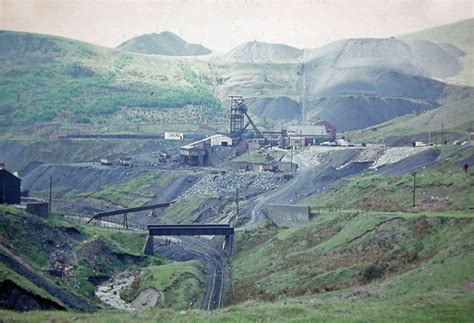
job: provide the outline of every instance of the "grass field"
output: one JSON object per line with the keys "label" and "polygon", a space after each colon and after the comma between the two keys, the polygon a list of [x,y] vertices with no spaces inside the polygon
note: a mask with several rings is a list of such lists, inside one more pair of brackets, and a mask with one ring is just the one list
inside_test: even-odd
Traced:
{"label": "grass field", "polygon": [[[238,241],[239,251],[232,261],[234,283],[232,296],[234,303],[252,299],[268,300],[281,302],[290,297],[305,295],[304,299],[318,303],[333,300],[343,303],[347,312],[350,307],[356,317],[365,305],[381,306],[385,301],[400,305],[408,299],[416,300],[417,307],[426,309],[426,315],[433,317],[453,313],[451,295],[456,293],[461,305],[464,301],[464,309],[455,315],[466,318],[473,313],[471,307],[473,296],[469,290],[474,274],[471,264],[474,251],[472,236],[474,228],[474,213],[451,218],[448,211],[441,215],[427,217],[422,214],[389,214],[382,212],[363,214],[352,212],[318,214],[315,220],[298,229],[277,229],[273,227],[261,228],[255,232],[240,234]],[[435,298],[444,311],[429,310]],[[337,317],[337,310],[332,307],[327,317]],[[416,320],[416,314],[405,313],[404,317]]]}
{"label": "grass field", "polygon": [[[5,322],[21,320],[36,321],[53,321],[123,322],[132,320],[149,321],[163,320],[170,321],[233,321],[315,321],[415,321],[419,322],[446,321],[470,321],[474,314],[474,296],[472,289],[474,274],[472,263],[474,248],[472,237],[474,230],[474,214],[454,215],[447,211],[435,214],[375,212],[368,214],[349,212],[319,214],[312,222],[300,228],[280,229],[270,225],[262,226],[252,232],[238,232],[238,251],[232,262],[234,305],[208,313],[198,310],[179,311],[159,308],[133,315],[116,312],[81,314],[69,312],[30,312],[23,314],[6,311],[0,312]],[[170,282],[166,277],[179,277],[180,273],[192,268],[175,268],[171,265],[152,267],[141,287],[154,286],[158,288],[166,288]]]}
{"label": "grass field", "polygon": [[[51,216],[45,220],[25,213],[17,208],[0,206],[1,224],[0,228],[1,244],[13,253],[20,255],[26,264],[41,273],[45,267],[51,263],[57,253],[64,253],[66,263],[73,267],[64,278],[55,277],[45,274],[41,275],[52,285],[59,285],[71,293],[85,296],[94,304],[99,305],[93,295],[94,282],[106,279],[115,273],[125,270],[142,270],[140,277],[133,285],[132,289],[123,294],[126,299],[133,300],[143,289],[152,288],[160,291],[163,296],[149,314],[164,308],[172,308],[176,310],[199,308],[205,279],[200,265],[196,261],[180,262],[171,262],[157,255],[150,257],[142,257],[142,248],[146,238],[146,233],[108,230],[98,227],[74,224],[60,216]],[[0,268],[0,283],[8,279],[29,292],[50,300],[67,308],[60,300],[52,296],[48,292],[1,263]],[[54,239],[55,247],[49,245]]]}
{"label": "grass field", "polygon": [[205,62],[193,61],[193,68],[187,62],[165,57],[125,53],[77,41],[51,36],[4,31],[0,34],[0,42],[6,44],[2,55],[3,63],[0,69],[0,96],[1,100],[0,113],[4,116],[1,120],[2,125],[39,123],[58,119],[81,123],[108,123],[105,115],[109,115],[124,107],[167,108],[180,108],[187,105],[208,107],[218,111],[222,105],[213,95],[209,86],[199,75],[206,69]]}
{"label": "grass field", "polygon": [[174,123],[198,125],[213,123],[221,123],[226,120],[226,113],[223,107],[227,105],[227,96],[238,93],[250,97],[270,97],[284,94],[291,97],[298,97],[297,64],[223,64],[203,59],[194,59],[127,53],[61,37],[6,31],[0,31],[0,43],[5,43],[0,70],[0,124],[4,126],[36,124],[55,121],[74,124],[113,126],[120,124],[129,124],[133,127],[140,123]]}
{"label": "grass field", "polygon": [[[446,146],[437,148],[441,153],[441,157],[450,155],[452,156],[433,166],[429,166],[418,171],[416,177],[416,193],[415,202],[418,210],[467,210],[474,206],[474,177],[471,171],[465,173],[462,168],[463,161],[474,154],[474,148],[461,149],[457,146]],[[310,196],[303,200],[301,204],[316,207],[320,206],[327,207],[354,208],[369,209],[391,211],[411,210],[413,198],[413,174],[407,174],[396,176],[390,176],[379,174],[372,173],[356,177],[344,184],[315,196]]]}

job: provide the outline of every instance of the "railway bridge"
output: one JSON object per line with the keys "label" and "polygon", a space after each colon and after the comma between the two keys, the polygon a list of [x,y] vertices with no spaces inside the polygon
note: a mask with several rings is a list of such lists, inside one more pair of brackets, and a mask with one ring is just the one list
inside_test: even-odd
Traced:
{"label": "railway bridge", "polygon": [[229,226],[231,224],[175,224],[171,225],[148,225],[148,236],[143,249],[143,253],[146,255],[153,255],[154,237],[157,236],[189,236],[212,235],[221,235],[225,236],[224,249],[229,255],[232,253],[234,237],[234,228]]}

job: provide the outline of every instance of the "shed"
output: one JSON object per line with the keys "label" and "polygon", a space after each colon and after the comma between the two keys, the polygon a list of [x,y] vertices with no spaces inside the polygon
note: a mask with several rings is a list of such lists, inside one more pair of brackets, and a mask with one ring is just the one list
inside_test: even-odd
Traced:
{"label": "shed", "polygon": [[0,204],[20,204],[21,200],[21,179],[5,169],[5,165],[0,163]]}
{"label": "shed", "polygon": [[211,136],[184,146],[180,147],[180,156],[181,160],[188,164],[193,166],[204,165],[207,159],[208,155],[208,151],[210,147],[219,146],[232,146],[232,138],[221,134],[216,134]]}
{"label": "shed", "polygon": [[221,134],[216,134],[208,138],[211,140],[211,146],[232,146],[232,138],[229,137]]}

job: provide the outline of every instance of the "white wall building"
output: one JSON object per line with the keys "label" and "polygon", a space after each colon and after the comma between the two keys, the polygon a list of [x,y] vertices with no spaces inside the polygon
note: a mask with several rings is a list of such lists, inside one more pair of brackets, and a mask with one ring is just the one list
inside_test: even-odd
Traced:
{"label": "white wall building", "polygon": [[206,139],[210,139],[211,143],[210,141],[211,146],[232,146],[232,138],[221,134],[217,134],[212,136]]}

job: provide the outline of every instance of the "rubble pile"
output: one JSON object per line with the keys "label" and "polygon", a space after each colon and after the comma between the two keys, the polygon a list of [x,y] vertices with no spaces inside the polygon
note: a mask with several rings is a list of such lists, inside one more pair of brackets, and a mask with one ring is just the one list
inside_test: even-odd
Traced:
{"label": "rubble pile", "polygon": [[215,175],[211,174],[204,177],[192,187],[181,197],[184,197],[196,194],[216,193],[217,194],[234,193],[238,188],[241,193],[257,192],[270,191],[282,185],[292,178],[292,176],[287,174],[278,174],[267,172],[258,173],[250,172],[243,173],[228,173]]}

